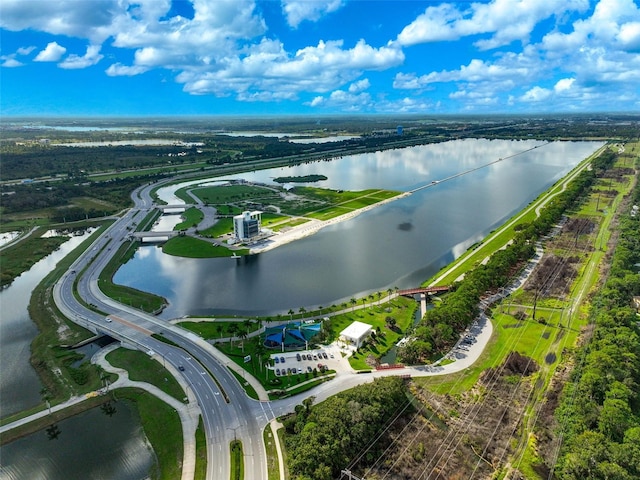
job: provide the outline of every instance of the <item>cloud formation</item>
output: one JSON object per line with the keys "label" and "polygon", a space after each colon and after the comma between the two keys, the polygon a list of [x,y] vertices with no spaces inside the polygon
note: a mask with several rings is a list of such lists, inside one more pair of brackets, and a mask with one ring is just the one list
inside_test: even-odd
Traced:
{"label": "cloud formation", "polygon": [[[344,0],[282,0],[276,5],[260,0],[94,0],[3,0],[0,4],[0,28],[8,32],[41,33],[2,52],[1,67],[17,69],[34,61],[67,70],[91,69],[109,77],[134,77],[153,71],[167,72],[188,95],[206,95],[243,102],[290,102],[321,111],[417,112],[441,108],[451,111],[478,111],[559,108],[601,109],[614,102],[640,108],[640,10],[635,0],[492,0],[480,2],[431,1],[397,3],[393,1],[351,2]],[[389,14],[400,20],[386,23]]]}
{"label": "cloud formation", "polygon": [[282,0],[282,8],[288,23],[291,27],[296,28],[304,21],[317,21],[325,15],[335,11],[344,5],[343,0]]}
{"label": "cloud formation", "polygon": [[55,62],[59,61],[62,56],[66,53],[66,48],[60,45],[56,42],[50,42],[44,50],[40,51],[34,59],[35,62]]}

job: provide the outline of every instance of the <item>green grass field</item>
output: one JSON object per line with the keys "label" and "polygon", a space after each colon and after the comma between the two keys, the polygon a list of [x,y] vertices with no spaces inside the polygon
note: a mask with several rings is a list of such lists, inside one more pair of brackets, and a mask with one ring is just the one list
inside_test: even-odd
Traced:
{"label": "green grass field", "polygon": [[239,250],[231,250],[225,247],[215,245],[204,240],[188,236],[176,236],[164,243],[162,249],[164,253],[171,255],[190,258],[207,258],[230,257],[234,255],[243,255],[248,253],[247,249]]}

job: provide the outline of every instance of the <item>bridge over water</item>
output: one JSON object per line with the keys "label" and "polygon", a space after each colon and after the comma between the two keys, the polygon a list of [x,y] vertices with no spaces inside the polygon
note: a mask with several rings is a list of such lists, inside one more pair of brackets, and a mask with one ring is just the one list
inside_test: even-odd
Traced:
{"label": "bridge over water", "polygon": [[407,296],[412,296],[416,294],[423,294],[440,293],[449,291],[451,287],[449,286],[434,286],[430,287],[419,287],[410,289],[400,290],[396,291],[398,295]]}
{"label": "bridge over water", "polygon": [[142,232],[134,232],[131,236],[138,240],[142,242],[160,242],[165,241],[179,234],[179,231],[167,231],[163,232],[159,231],[146,231]]}

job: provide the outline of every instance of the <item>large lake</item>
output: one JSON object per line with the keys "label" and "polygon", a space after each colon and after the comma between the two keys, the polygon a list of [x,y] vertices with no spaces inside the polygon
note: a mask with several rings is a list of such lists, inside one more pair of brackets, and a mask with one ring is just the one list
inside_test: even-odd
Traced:
{"label": "large lake", "polygon": [[[161,314],[165,319],[188,315],[272,315],[294,309],[337,304],[356,296],[393,287],[405,288],[419,285],[526,205],[603,144],[599,142],[551,142],[469,139],[381,152],[348,156],[338,159],[252,172],[225,178],[241,178],[271,184],[274,177],[323,174],[329,179],[316,185],[334,189],[355,190],[374,188],[408,191],[500,159],[504,160],[430,187],[362,214],[353,219],[327,227],[314,235],[238,261],[226,258],[210,259],[184,259],[163,254],[159,247],[141,246],[132,260],[118,270],[115,282],[159,294],[167,298],[171,305]],[[169,203],[176,203],[170,188],[160,192]]]}

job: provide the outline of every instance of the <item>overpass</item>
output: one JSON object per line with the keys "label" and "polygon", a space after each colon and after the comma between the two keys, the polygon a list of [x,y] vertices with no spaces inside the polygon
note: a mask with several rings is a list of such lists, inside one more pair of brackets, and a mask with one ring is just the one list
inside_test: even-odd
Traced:
{"label": "overpass", "polygon": [[142,232],[135,232],[130,235],[141,242],[159,242],[166,241],[171,238],[178,235],[180,233],[177,231],[167,231],[161,232],[147,231]]}
{"label": "overpass", "polygon": [[175,213],[184,212],[189,206],[185,204],[172,204],[168,205],[156,205],[155,207],[159,210],[160,210],[164,213]]}

